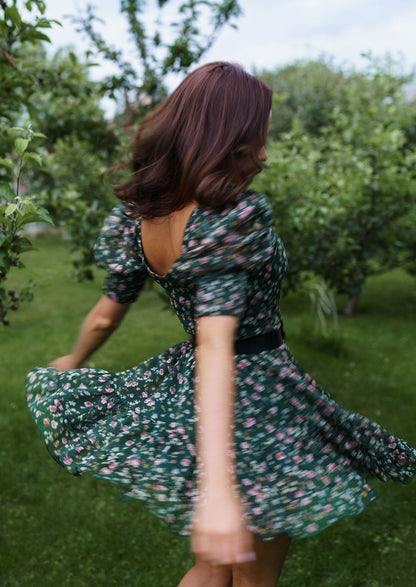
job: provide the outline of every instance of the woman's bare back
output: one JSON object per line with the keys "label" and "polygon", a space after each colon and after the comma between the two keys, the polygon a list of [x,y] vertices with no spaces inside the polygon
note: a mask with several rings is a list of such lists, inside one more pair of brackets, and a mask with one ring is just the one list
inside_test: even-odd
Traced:
{"label": "woman's bare back", "polygon": [[141,219],[141,233],[142,247],[148,266],[156,273],[161,276],[166,275],[172,266],[176,259],[180,256],[186,224],[196,205],[196,202],[192,202],[185,207],[166,216],[159,218],[145,220]]}

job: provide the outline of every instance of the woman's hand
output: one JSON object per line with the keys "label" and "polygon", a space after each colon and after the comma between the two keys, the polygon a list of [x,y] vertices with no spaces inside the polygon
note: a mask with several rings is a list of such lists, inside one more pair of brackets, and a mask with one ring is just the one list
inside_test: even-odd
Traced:
{"label": "woman's hand", "polygon": [[54,368],[60,371],[64,371],[78,368],[79,366],[77,362],[72,354],[69,354],[58,358],[50,363],[49,366]]}
{"label": "woman's hand", "polygon": [[255,560],[253,535],[246,529],[244,519],[244,511],[238,499],[231,491],[223,493],[215,493],[211,491],[202,496],[201,503],[195,508],[192,538],[192,546],[194,553],[211,565],[228,565],[247,562]]}

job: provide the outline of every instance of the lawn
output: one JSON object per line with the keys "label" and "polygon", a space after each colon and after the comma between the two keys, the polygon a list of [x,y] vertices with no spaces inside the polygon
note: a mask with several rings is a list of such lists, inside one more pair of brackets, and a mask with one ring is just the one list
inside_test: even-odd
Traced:
{"label": "lawn", "polygon": [[[23,384],[25,374],[33,365],[44,365],[52,359],[69,351],[81,320],[100,294],[101,273],[97,271],[96,282],[80,285],[69,279],[70,264],[61,240],[38,240],[39,250],[25,256],[29,272],[40,283],[34,300],[10,316],[11,326],[0,330],[0,466],[1,516],[0,585],[22,587],[74,586],[174,587],[192,561],[187,539],[173,535],[165,525],[151,517],[137,501],[121,502],[112,485],[92,478],[70,476],[47,455],[24,401]],[[416,293],[415,280],[399,270],[368,281],[356,318],[341,320],[341,340],[331,349],[310,333],[310,305],[307,296],[291,295],[283,300],[282,307],[289,344],[300,362],[343,404],[372,418],[416,446]],[[408,587],[416,584],[416,485],[406,487],[371,481],[380,498],[361,516],[344,520],[314,538],[293,542],[281,582],[281,587],[389,587]],[[147,289],[132,310],[119,330],[88,364],[112,370],[123,370],[185,337],[176,317],[165,309],[153,289]],[[13,274],[14,284],[26,277],[27,273],[21,271]]]}

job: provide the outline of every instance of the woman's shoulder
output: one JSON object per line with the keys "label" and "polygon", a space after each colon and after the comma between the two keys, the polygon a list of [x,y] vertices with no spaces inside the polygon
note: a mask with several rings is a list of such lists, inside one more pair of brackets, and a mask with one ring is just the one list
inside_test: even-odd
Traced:
{"label": "woman's shoulder", "polygon": [[272,215],[270,205],[265,197],[253,191],[247,191],[238,196],[237,200],[233,206],[228,206],[222,209],[206,208],[199,208],[197,213],[188,227],[181,268],[187,270],[190,266],[196,273],[204,272],[208,269],[219,268],[225,270],[229,267],[237,265],[245,266],[257,261],[262,257],[270,246],[271,237]]}
{"label": "woman's shoulder", "polygon": [[272,213],[270,205],[266,197],[259,193],[251,190],[247,190],[237,196],[236,202],[232,205],[219,209],[209,208],[201,209],[199,226],[196,227],[203,233],[208,230],[213,237],[218,231],[218,236],[222,236],[226,233],[234,232],[241,233],[258,229],[272,225],[273,221]]}
{"label": "woman's shoulder", "polygon": [[137,233],[138,228],[137,221],[126,214],[126,208],[122,202],[115,206],[107,217],[102,227],[94,248],[96,262],[98,266],[114,272],[127,272],[144,270],[144,263],[138,248]]}

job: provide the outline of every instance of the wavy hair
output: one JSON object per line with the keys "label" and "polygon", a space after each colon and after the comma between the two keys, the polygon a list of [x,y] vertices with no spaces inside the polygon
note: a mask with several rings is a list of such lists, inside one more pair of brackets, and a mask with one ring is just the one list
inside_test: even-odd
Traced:
{"label": "wavy hair", "polygon": [[253,178],[263,167],[258,154],[266,140],[272,101],[272,90],[257,78],[245,72],[240,66],[224,62],[214,62],[200,67],[188,75],[177,88],[160,106],[145,117],[137,133],[133,144],[131,161],[126,164],[132,171],[129,181],[115,188],[115,193],[127,206],[130,215],[134,217],[152,218],[164,216],[194,201],[205,207],[220,207],[234,203],[237,195],[246,188]]}

